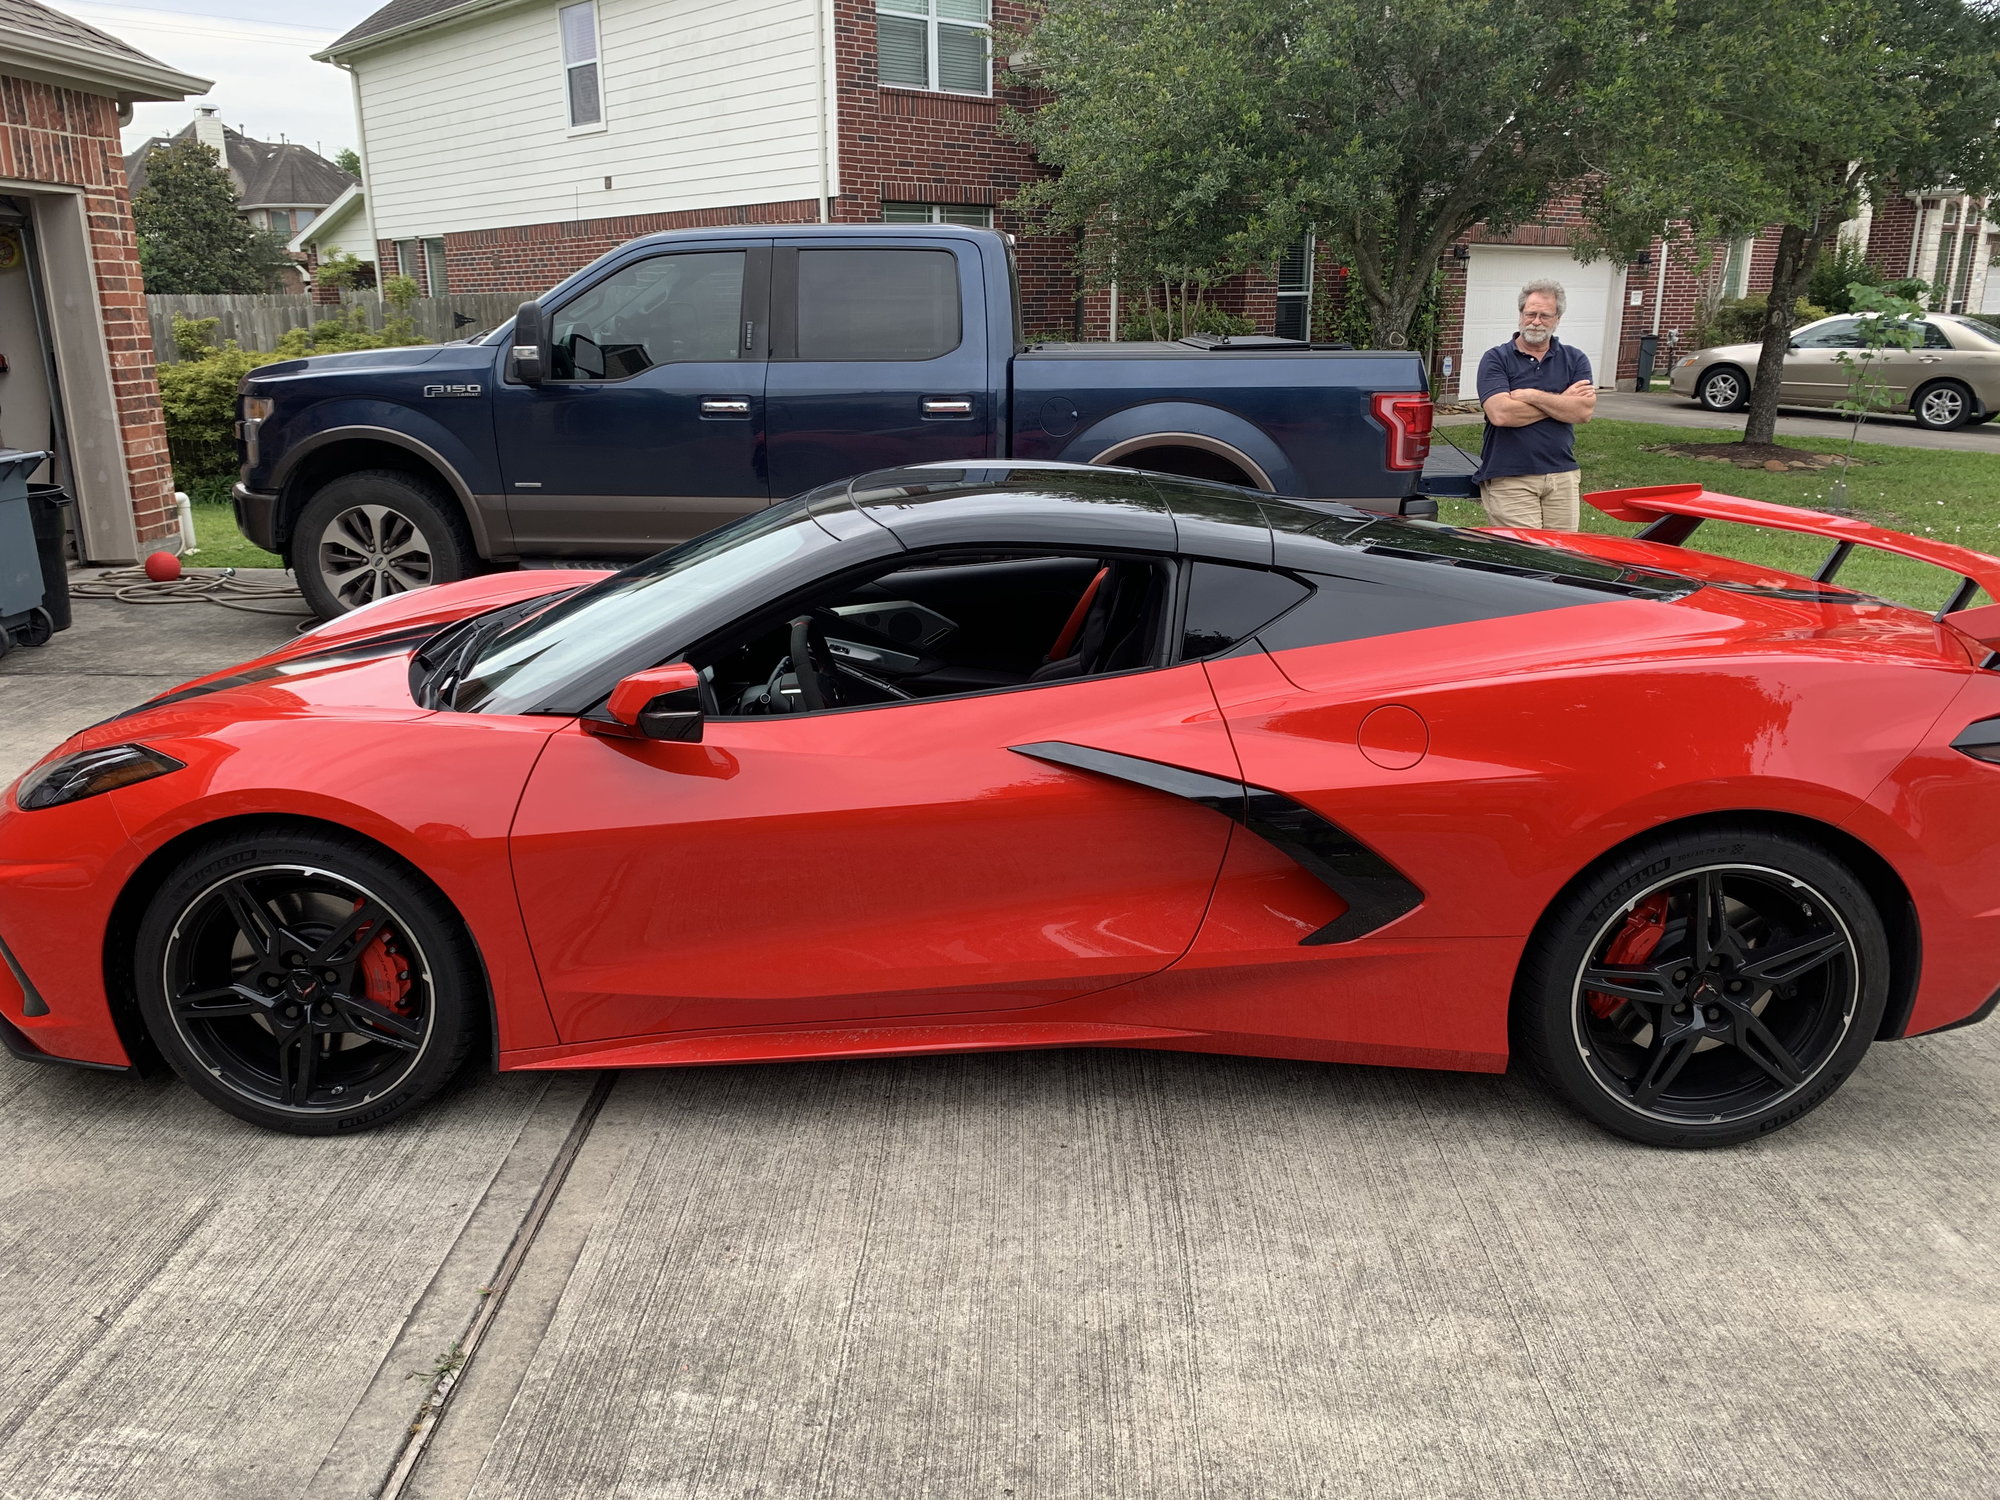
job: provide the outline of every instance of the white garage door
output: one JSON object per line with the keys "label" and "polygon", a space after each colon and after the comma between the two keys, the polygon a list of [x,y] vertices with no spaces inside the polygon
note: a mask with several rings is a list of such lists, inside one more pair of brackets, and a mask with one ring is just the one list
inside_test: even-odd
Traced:
{"label": "white garage door", "polygon": [[1568,307],[1556,336],[1586,353],[1599,386],[1610,387],[1615,380],[1616,335],[1622,321],[1618,311],[1624,283],[1623,270],[1602,259],[1585,266],[1559,248],[1473,245],[1468,261],[1464,343],[1459,375],[1459,398],[1475,399],[1478,361],[1485,351],[1510,339],[1518,326],[1516,301],[1520,287],[1533,279],[1554,279],[1565,287]]}

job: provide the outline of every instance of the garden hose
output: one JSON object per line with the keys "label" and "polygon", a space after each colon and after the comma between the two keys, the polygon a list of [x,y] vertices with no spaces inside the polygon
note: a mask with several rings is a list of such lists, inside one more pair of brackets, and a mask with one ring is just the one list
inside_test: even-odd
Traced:
{"label": "garden hose", "polygon": [[108,598],[134,604],[211,604],[246,612],[309,618],[311,614],[288,574],[275,570],[259,569],[242,574],[236,568],[188,568],[176,579],[157,583],[148,577],[143,567],[124,567],[71,575],[69,591],[73,597]]}

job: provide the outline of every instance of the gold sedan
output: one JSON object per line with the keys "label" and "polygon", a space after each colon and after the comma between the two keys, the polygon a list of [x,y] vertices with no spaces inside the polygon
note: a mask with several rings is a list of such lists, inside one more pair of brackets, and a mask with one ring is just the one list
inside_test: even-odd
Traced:
{"label": "gold sedan", "polygon": [[[1882,350],[1867,364],[1885,387],[1892,410],[1907,410],[1922,427],[1943,431],[1986,421],[2000,412],[2000,325],[1966,315],[1931,314],[1921,322],[1922,339],[1916,348]],[[1783,365],[1782,405],[1828,407],[1848,398],[1850,367],[1841,363],[1839,353],[1863,349],[1860,316],[1836,315],[1796,329]],[[1707,348],[1681,358],[1670,373],[1671,388],[1713,412],[1729,412],[1747,405],[1761,346],[1747,343]]]}

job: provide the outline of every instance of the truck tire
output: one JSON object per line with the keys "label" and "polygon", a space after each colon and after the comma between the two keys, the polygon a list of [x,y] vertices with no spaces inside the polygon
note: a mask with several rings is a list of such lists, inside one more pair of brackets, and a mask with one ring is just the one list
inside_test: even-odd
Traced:
{"label": "truck tire", "polygon": [[382,597],[469,576],[478,565],[469,530],[452,499],[421,477],[397,470],[363,470],[338,477],[324,484],[307,503],[292,534],[290,557],[299,590],[317,616],[328,620]]}

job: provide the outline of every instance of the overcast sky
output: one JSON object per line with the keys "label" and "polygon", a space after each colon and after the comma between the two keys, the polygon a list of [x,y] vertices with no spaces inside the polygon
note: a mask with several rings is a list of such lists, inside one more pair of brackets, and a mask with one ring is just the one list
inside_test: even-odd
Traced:
{"label": "overcast sky", "polygon": [[43,0],[53,8],[66,12],[179,70],[215,81],[210,94],[183,102],[139,104],[123,142],[128,151],[150,136],[170,134],[187,123],[196,105],[216,105],[224,122],[256,139],[302,142],[329,155],[357,143],[348,74],[328,64],[311,61],[311,55],[387,2],[377,0],[188,0]]}

